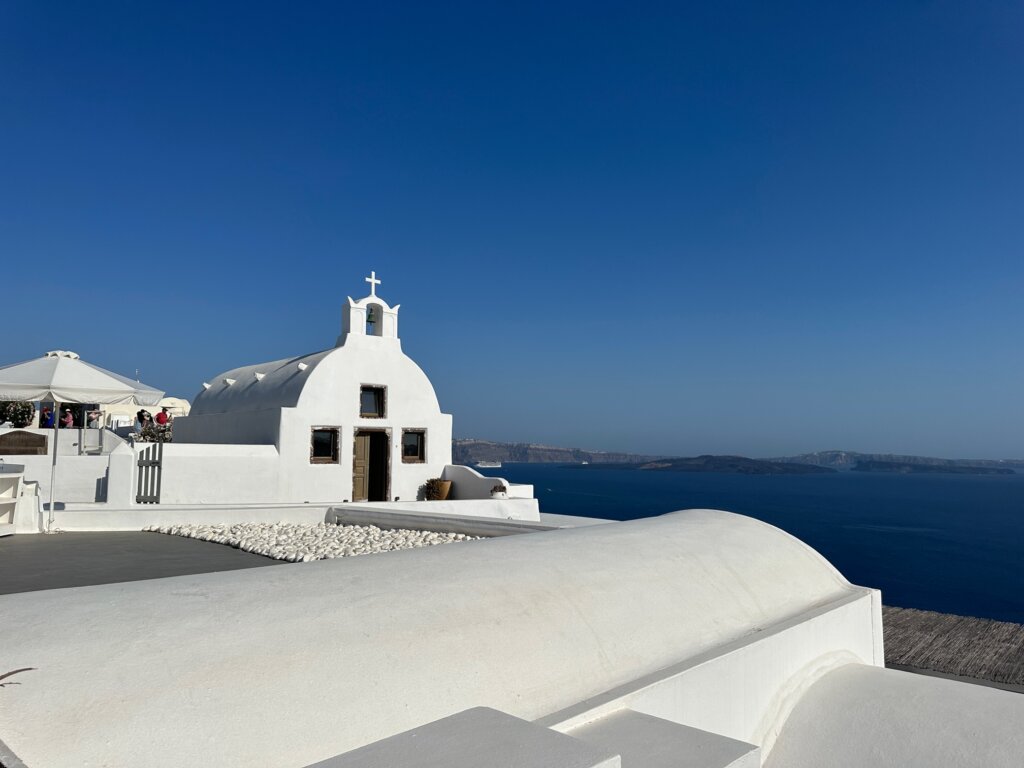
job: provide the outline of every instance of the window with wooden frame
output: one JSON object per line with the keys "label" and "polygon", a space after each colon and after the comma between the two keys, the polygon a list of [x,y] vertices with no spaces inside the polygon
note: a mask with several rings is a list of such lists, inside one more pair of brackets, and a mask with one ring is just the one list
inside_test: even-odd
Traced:
{"label": "window with wooden frame", "polygon": [[365,385],[361,387],[360,402],[360,416],[366,418],[383,418],[385,414],[386,399],[385,394],[386,392],[385,387]]}
{"label": "window with wooden frame", "polygon": [[326,464],[339,463],[339,427],[312,427],[311,434],[310,460],[311,464]]}
{"label": "window with wooden frame", "polygon": [[402,439],[402,459],[403,463],[421,463],[425,462],[425,430],[411,430],[403,430]]}

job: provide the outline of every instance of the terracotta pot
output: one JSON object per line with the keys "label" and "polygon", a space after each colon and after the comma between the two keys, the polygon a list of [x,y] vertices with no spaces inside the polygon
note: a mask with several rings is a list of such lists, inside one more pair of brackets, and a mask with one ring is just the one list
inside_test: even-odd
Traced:
{"label": "terracotta pot", "polygon": [[446,481],[442,480],[440,484],[440,498],[437,500],[445,500],[449,499],[452,483],[452,481]]}

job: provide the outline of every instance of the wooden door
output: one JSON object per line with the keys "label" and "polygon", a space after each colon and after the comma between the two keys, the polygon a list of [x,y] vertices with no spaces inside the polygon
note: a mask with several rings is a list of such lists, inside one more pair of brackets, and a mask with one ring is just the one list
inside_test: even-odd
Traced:
{"label": "wooden door", "polygon": [[352,501],[366,501],[368,497],[369,462],[371,433],[356,432],[355,437],[353,467],[353,480]]}

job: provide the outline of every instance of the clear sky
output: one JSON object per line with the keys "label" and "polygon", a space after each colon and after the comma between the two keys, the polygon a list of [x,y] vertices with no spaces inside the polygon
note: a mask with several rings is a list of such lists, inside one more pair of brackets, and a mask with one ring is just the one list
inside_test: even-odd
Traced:
{"label": "clear sky", "polygon": [[458,436],[685,455],[728,452],[764,456],[833,448],[965,457],[1024,457],[1024,5],[1015,2],[483,3],[52,3],[0,2],[0,250],[4,364],[60,348],[188,399],[219,370],[333,346],[345,296],[364,296],[371,268],[384,280],[379,294],[401,308],[402,346],[430,375]]}

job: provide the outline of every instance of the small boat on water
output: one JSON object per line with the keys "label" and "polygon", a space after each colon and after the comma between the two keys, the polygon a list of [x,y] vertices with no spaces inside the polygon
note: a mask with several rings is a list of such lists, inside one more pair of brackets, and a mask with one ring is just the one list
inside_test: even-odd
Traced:
{"label": "small boat on water", "polygon": [[501,468],[503,464],[499,461],[481,461],[474,464],[478,468]]}

